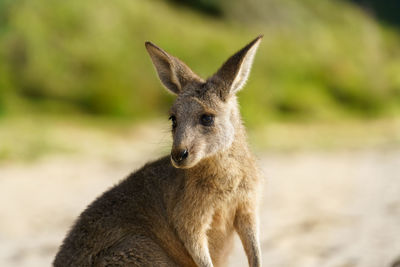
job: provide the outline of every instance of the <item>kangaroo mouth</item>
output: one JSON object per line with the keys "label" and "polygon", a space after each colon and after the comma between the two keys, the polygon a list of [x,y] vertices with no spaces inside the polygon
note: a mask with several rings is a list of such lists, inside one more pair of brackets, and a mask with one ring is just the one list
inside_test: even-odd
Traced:
{"label": "kangaroo mouth", "polygon": [[181,168],[183,169],[190,168],[191,166],[188,167],[187,165],[187,161],[186,159],[182,161],[177,162],[176,159],[175,161],[173,156],[170,156],[171,164],[176,168]]}
{"label": "kangaroo mouth", "polygon": [[193,167],[199,162],[192,157],[188,158],[180,161],[176,161],[172,155],[170,157],[171,163],[173,166],[174,167],[180,169],[188,169]]}

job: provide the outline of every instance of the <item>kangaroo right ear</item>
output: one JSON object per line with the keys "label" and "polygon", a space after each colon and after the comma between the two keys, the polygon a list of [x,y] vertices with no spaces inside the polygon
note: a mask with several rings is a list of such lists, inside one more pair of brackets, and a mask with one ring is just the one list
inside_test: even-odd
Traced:
{"label": "kangaroo right ear", "polygon": [[244,85],[249,75],[253,60],[258,47],[263,36],[261,35],[255,39],[227,60],[218,71],[212,78],[218,81],[222,81],[225,85],[221,92],[221,96],[223,99],[230,95],[232,95],[239,91]]}
{"label": "kangaroo right ear", "polygon": [[175,94],[179,94],[187,84],[191,81],[197,80],[201,80],[192,70],[181,61],[177,58],[170,55],[166,52],[157,46],[150,42],[146,42],[145,45],[148,52],[150,56],[154,66],[163,85],[171,92]]}

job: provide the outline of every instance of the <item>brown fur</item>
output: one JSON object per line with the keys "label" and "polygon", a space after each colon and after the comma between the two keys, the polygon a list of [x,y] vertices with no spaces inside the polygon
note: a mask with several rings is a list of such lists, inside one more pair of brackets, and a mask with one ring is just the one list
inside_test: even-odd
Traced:
{"label": "brown fur", "polygon": [[[214,76],[205,81],[198,77],[184,63],[149,42],[146,46],[161,80],[167,89],[178,95],[170,112],[177,122],[172,132],[174,140],[171,155],[182,155],[182,151],[187,150],[187,157],[181,161],[173,160],[168,156],[148,164],[105,193],[91,204],[80,216],[64,241],[54,261],[55,266],[225,266],[228,254],[232,246],[232,238],[235,230],[239,235],[251,266],[261,266],[260,250],[258,238],[257,205],[259,178],[255,164],[247,145],[245,130],[240,119],[235,93],[242,88],[247,78],[254,55],[261,38],[260,36],[229,59]],[[205,126],[199,122],[204,114],[211,114],[214,120],[212,125]]]}

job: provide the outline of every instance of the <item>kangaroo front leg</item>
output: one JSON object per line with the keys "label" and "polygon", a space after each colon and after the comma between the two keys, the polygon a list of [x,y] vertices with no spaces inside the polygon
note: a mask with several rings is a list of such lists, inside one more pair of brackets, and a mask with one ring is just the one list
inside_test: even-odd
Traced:
{"label": "kangaroo front leg", "polygon": [[195,263],[200,267],[213,267],[212,259],[211,258],[208,247],[207,230],[211,222],[212,216],[212,209],[208,206],[187,207],[186,203],[191,203],[183,200],[176,208],[174,211],[174,224],[178,234]]}
{"label": "kangaroo front leg", "polygon": [[236,230],[241,240],[249,262],[249,266],[254,267],[261,267],[261,253],[259,240],[258,235],[258,221],[254,209],[254,205],[250,205],[248,202],[244,204],[239,206],[236,213],[234,224]]}
{"label": "kangaroo front leg", "polygon": [[213,264],[209,252],[207,238],[203,237],[199,238],[186,238],[184,241],[185,245],[197,266],[202,267],[213,267]]}

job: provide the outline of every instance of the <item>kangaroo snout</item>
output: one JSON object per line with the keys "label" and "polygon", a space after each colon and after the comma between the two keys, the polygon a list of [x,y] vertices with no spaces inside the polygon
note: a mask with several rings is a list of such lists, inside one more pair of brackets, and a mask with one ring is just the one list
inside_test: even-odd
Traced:
{"label": "kangaroo snout", "polygon": [[175,166],[177,167],[182,163],[186,160],[185,159],[189,156],[189,151],[185,148],[173,148],[171,152],[171,158]]}

